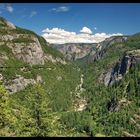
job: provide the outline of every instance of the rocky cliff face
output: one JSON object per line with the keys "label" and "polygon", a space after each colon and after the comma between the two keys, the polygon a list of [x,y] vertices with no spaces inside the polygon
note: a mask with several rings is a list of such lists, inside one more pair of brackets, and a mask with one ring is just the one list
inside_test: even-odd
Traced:
{"label": "rocky cliff face", "polygon": [[[0,18],[0,45],[4,45],[11,49],[13,53],[16,58],[25,62],[31,65],[38,65],[36,64],[44,65],[46,59],[47,60],[48,60],[46,56],[48,54],[45,54],[42,48],[41,42],[38,40],[38,36],[36,34],[26,30],[18,28],[18,27],[2,18]],[[64,60],[57,61],[56,59],[56,62],[65,63]],[[54,57],[52,56],[50,60],[49,58],[49,61],[53,61]],[[51,55],[50,53],[49,56]],[[56,58],[59,59],[61,58]],[[47,46],[47,43],[46,44]]]}
{"label": "rocky cliff face", "polygon": [[108,48],[109,47],[114,44],[117,43],[121,43],[126,41],[127,39],[127,37],[125,36],[113,36],[111,37],[106,39],[98,44],[96,44],[96,45],[91,51],[89,54],[87,62],[89,63],[99,60],[97,59],[101,59],[105,54]]}
{"label": "rocky cliff face", "polygon": [[87,61],[89,63],[96,61],[101,58],[102,58],[105,53],[106,50],[104,49],[105,47],[99,44],[97,44],[95,48],[92,49],[88,56]]}
{"label": "rocky cliff face", "polygon": [[96,44],[86,44],[76,43],[73,43],[69,44],[55,45],[52,46],[57,49],[62,53],[64,54],[66,59],[73,61],[79,59],[80,59],[86,56],[91,52],[92,48],[96,46]]}
{"label": "rocky cliff face", "polygon": [[122,42],[126,41],[128,37],[126,36],[111,36],[113,37],[106,38],[104,41],[100,42],[100,45],[105,47],[113,45],[113,44]]}
{"label": "rocky cliff face", "polygon": [[[9,61],[14,59],[16,63],[24,64],[24,63],[32,66],[35,65],[45,65],[49,62],[53,63],[52,64],[56,63],[67,64],[65,60],[66,59],[60,58],[57,54],[57,50],[50,50],[53,48],[49,48],[48,44],[46,41],[42,43],[40,37],[31,31],[17,27],[13,24],[1,17],[0,18],[0,67],[1,65],[0,74],[0,80],[2,80],[6,88],[9,92],[10,93],[15,93],[20,91],[24,89],[30,84],[35,84],[38,80],[31,78],[24,78],[24,74],[22,75],[17,74],[17,70],[13,71],[14,72],[9,71],[5,74],[9,75],[8,72],[11,72],[13,76],[9,78],[6,78],[3,76],[5,72],[3,72],[4,70],[2,69],[11,69],[11,65],[8,64],[14,61]],[[17,68],[20,72],[20,66],[12,63],[12,67],[19,67]],[[45,51],[45,47],[48,47],[47,51]],[[27,73],[32,71],[31,70],[27,70]],[[21,72],[21,74],[23,73],[25,72]]]}
{"label": "rocky cliff face", "polygon": [[101,58],[105,52],[105,48],[110,46],[115,43],[125,42],[124,41],[128,38],[125,36],[113,36],[109,38],[108,38],[103,41],[99,43],[88,44],[74,43],[69,44],[55,45],[51,46],[57,49],[62,53],[64,54],[65,58],[72,61],[80,59],[84,59],[82,58],[87,57],[87,62],[89,62],[89,63]]}
{"label": "rocky cliff face", "polygon": [[[14,38],[10,38],[11,40],[12,41],[7,43],[6,44],[7,46],[12,49],[13,54],[19,59],[25,62],[26,63],[33,65],[40,64],[44,65],[42,64],[44,64],[44,60],[43,55],[44,57],[43,51],[40,44],[38,40],[35,36],[32,36],[31,39],[33,42],[26,43],[24,42],[14,42],[14,43],[12,42],[15,39],[19,39],[21,40],[20,36],[17,38],[14,37],[17,35],[11,36]],[[22,35],[22,38],[23,36],[26,40],[28,37],[28,35]],[[8,36],[4,36],[7,37],[8,39]]]}
{"label": "rocky cliff face", "polygon": [[116,82],[122,79],[125,73],[126,74],[133,66],[134,68],[136,64],[140,62],[140,49],[136,49],[138,50],[129,51],[125,53],[122,59],[123,60],[121,60],[115,64],[112,68],[108,69],[108,71],[107,71],[101,75],[99,79],[101,80],[99,81],[104,81],[104,84],[107,86],[112,85]]}

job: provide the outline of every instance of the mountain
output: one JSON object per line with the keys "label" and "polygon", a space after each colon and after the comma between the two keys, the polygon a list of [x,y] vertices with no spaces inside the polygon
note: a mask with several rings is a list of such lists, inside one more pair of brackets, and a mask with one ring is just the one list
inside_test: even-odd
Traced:
{"label": "mountain", "polygon": [[90,53],[93,48],[97,48],[96,47],[97,44],[90,44],[74,43],[70,43],[68,44],[54,45],[52,46],[60,51],[60,52],[64,54],[65,58],[69,60],[74,60],[72,61],[79,59],[80,59],[86,56]]}
{"label": "mountain", "polygon": [[0,21],[0,99],[1,106],[0,107],[0,136],[8,136],[12,137],[23,136],[50,137],[57,136],[69,136],[74,137],[78,136],[91,137],[112,137],[116,136],[127,137],[136,137],[140,136],[139,129],[140,131],[140,106],[139,101],[140,85],[140,32],[130,36],[112,36],[99,43],[89,44],[76,43],[62,44],[61,45],[55,44],[53,45],[46,42],[44,38],[29,30],[18,27],[12,23],[1,17]]}
{"label": "mountain", "polygon": [[[127,36],[113,36],[109,38],[108,38],[103,41],[99,43],[76,43],[60,44],[56,44],[52,45],[52,47],[57,49],[62,53],[63,53],[66,59],[74,61],[77,60],[81,59],[88,56],[88,57],[92,57],[92,60],[95,53],[100,52],[102,48],[106,48],[108,46],[112,45],[112,44],[125,41],[127,38]],[[94,59],[95,59],[99,56],[96,55]]]}

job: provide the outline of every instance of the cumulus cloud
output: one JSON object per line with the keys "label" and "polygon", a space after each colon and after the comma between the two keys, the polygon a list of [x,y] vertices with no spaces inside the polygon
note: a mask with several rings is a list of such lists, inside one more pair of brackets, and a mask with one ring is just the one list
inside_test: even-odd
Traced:
{"label": "cumulus cloud", "polygon": [[59,7],[53,8],[49,11],[62,12],[66,12],[70,10],[70,8],[65,6],[61,6]]}
{"label": "cumulus cloud", "polygon": [[81,33],[92,34],[92,32],[89,28],[85,27],[83,27],[80,31]]}
{"label": "cumulus cloud", "polygon": [[[78,34],[74,32],[70,32],[60,28],[53,28],[51,29],[47,28],[42,31],[43,33],[43,35],[42,35],[46,40],[48,42],[53,44],[57,44],[74,43],[97,43],[102,41],[109,37],[114,36],[119,36],[123,35],[121,33],[109,34],[103,33],[99,33],[93,34],[90,32],[88,31],[92,31],[88,28],[85,28],[83,27]],[[88,29],[90,30],[87,30]]]}
{"label": "cumulus cloud", "polygon": [[35,16],[37,13],[37,11],[31,11],[30,16],[31,17]]}

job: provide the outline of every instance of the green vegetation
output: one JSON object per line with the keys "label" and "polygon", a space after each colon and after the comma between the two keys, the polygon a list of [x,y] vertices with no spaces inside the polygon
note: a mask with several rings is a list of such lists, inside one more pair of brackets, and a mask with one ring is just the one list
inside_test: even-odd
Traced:
{"label": "green vegetation", "polygon": [[9,95],[5,89],[1,81],[0,84],[0,111],[1,109],[0,114],[0,135],[3,136],[8,136],[9,134],[9,130],[11,123],[11,118],[12,120],[11,116],[11,112],[9,104]]}
{"label": "green vegetation", "polygon": [[[140,136],[139,132],[140,126],[140,102],[139,98],[140,88],[140,64],[138,64],[134,67],[126,74],[124,76],[122,80],[112,86],[107,87],[98,80],[102,73],[106,72],[116,64],[121,59],[122,59],[125,52],[132,51],[136,49],[140,49],[140,37],[139,33],[130,37],[125,43],[117,43],[105,48],[105,53],[102,58],[95,62],[89,63],[85,63],[88,57],[76,62],[69,62],[65,65],[58,63],[47,62],[43,65],[39,65],[31,66],[18,59],[13,55],[12,50],[8,47],[6,43],[0,46],[0,72],[3,76],[5,81],[9,81],[13,79],[18,75],[20,75],[27,79],[31,78],[36,80],[38,75],[42,78],[42,82],[37,82],[33,85],[29,85],[23,90],[14,94],[9,94],[1,81],[0,84],[0,136],[53,136],[71,136],[69,137],[80,136],[99,137],[126,136],[131,135]],[[34,32],[17,27],[16,29],[8,30],[0,30],[1,35],[8,34],[22,34],[28,36],[15,39],[10,42],[17,43],[31,43],[35,41],[29,39],[32,37],[37,37],[45,54],[50,54],[55,58],[60,58],[64,59],[63,55],[55,49],[50,47],[50,44],[46,43],[45,39],[35,34]],[[85,89],[80,96],[85,98],[87,102],[87,106],[86,109],[80,112],[73,109],[73,103],[76,98],[76,88],[80,83],[80,78],[81,74],[84,74],[84,82],[82,86]],[[0,27],[5,26],[3,22],[0,23]],[[0,18],[0,22],[4,20]],[[139,54],[135,55],[139,57]]]}
{"label": "green vegetation", "polygon": [[63,54],[58,51],[55,51],[57,50],[48,45],[43,37],[39,37],[38,35],[38,40],[40,41],[43,51],[48,54],[52,54],[54,57],[54,58],[58,57],[63,59],[64,58]]}
{"label": "green vegetation", "polygon": [[27,43],[31,43],[35,42],[35,41],[29,38],[19,38],[17,39],[13,39],[12,42],[15,43],[22,43],[20,42]]}
{"label": "green vegetation", "polygon": [[[139,96],[140,91],[139,90],[139,85],[140,77],[139,79],[140,66],[139,64],[133,69],[130,70],[119,83],[111,87],[106,87],[101,83],[99,83],[99,77],[102,73],[106,71],[122,58],[124,53],[131,50],[138,49],[140,48],[139,46],[139,42],[140,38],[138,39],[136,35],[136,40],[134,41],[135,45],[131,44],[132,42],[131,37],[127,42],[119,44],[115,44],[108,48],[107,49],[105,54],[103,58],[93,63],[82,66],[80,65],[85,75],[83,87],[87,90],[85,94],[87,99],[89,103],[87,109],[85,110],[92,118],[89,124],[94,124],[94,126],[90,127],[90,125],[88,126],[89,130],[85,132],[90,132],[94,136],[99,136],[96,134],[102,134],[106,136],[126,136],[124,132],[127,132],[136,136],[140,136],[139,133],[139,122],[137,119],[135,123],[130,122],[132,118],[133,120],[135,115],[139,116],[140,115],[139,108],[140,107]],[[115,104],[115,101],[117,104],[119,109],[116,111],[110,112],[108,108],[108,104],[110,103]],[[118,106],[120,105],[123,100],[124,102],[124,108],[123,105]],[[81,118],[78,123],[80,124],[81,122]],[[135,37],[132,38],[135,39]],[[69,118],[71,118],[70,115]],[[77,127],[77,125],[74,126]],[[86,119],[89,120],[91,119]]]}

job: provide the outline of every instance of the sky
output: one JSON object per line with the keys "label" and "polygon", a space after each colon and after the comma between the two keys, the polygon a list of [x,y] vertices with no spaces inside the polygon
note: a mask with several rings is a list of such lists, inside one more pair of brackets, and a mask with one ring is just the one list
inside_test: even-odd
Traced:
{"label": "sky", "polygon": [[53,43],[60,43],[58,44],[67,43],[79,43],[77,42],[90,43],[99,42],[103,40],[108,37],[115,35],[131,35],[140,32],[140,4],[138,3],[80,3],[25,3],[0,3],[0,15],[16,25],[23,28],[29,29],[44,37],[48,42]]}

